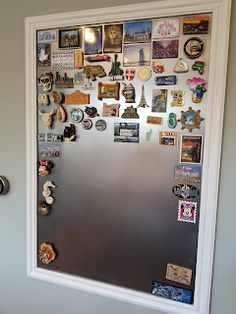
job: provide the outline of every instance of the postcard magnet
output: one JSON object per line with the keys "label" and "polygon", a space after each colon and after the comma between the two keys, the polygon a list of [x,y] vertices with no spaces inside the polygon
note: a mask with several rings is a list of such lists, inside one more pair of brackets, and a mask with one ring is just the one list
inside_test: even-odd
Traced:
{"label": "postcard magnet", "polygon": [[202,154],[202,139],[203,139],[202,135],[188,135],[182,134],[181,137],[181,143],[180,158],[180,162],[185,163],[190,163],[201,164]]}
{"label": "postcard magnet", "polygon": [[166,112],[167,103],[167,99],[168,91],[167,89],[153,89],[152,94],[152,112]]}
{"label": "postcard magnet", "polygon": [[192,223],[196,224],[197,208],[197,202],[186,201],[184,200],[179,200],[178,211],[178,221]]}
{"label": "postcard magnet", "polygon": [[50,43],[40,43],[42,44],[38,44],[37,48],[38,66],[45,67],[49,67],[51,64],[51,47]]}
{"label": "postcard magnet", "polygon": [[174,169],[174,177],[175,181],[179,184],[200,184],[201,182],[201,167],[200,165],[188,164],[185,165],[181,164],[177,164]]}
{"label": "postcard magnet", "polygon": [[153,38],[161,38],[178,37],[179,35],[179,19],[177,18],[175,18],[170,19],[162,19],[154,20],[153,23]]}
{"label": "postcard magnet", "polygon": [[[169,263],[167,264],[166,275],[166,279],[172,281],[180,283],[185,285],[189,285],[191,284],[192,276],[192,271],[191,269],[180,266],[173,264]],[[181,202],[183,202],[182,200]]]}
{"label": "postcard magnet", "polygon": [[108,25],[104,25],[104,39],[103,52],[106,53],[121,53],[122,51],[123,30],[123,24],[110,24]]}
{"label": "postcard magnet", "polygon": [[204,50],[204,43],[200,38],[196,37],[191,37],[185,42],[184,47],[184,51],[188,58],[193,59],[195,59],[201,56]]}
{"label": "postcard magnet", "polygon": [[60,29],[59,32],[59,49],[74,48],[81,48],[82,44],[82,28],[76,28],[72,29]]}
{"label": "postcard magnet", "polygon": [[207,34],[208,32],[209,24],[210,20],[210,16],[208,15],[195,15],[191,16],[185,17],[183,19],[183,34]]}
{"label": "postcard magnet", "polygon": [[153,59],[161,59],[174,58],[178,58],[179,42],[179,40],[177,39],[167,39],[163,40],[157,40],[153,41],[153,45],[152,56]]}
{"label": "postcard magnet", "polygon": [[114,123],[114,142],[119,143],[139,143],[139,123],[125,123],[121,122],[123,123]]}
{"label": "postcard magnet", "polygon": [[48,243],[43,243],[40,245],[39,252],[39,257],[40,261],[44,264],[48,264],[54,261],[56,257],[56,254],[52,245]]}
{"label": "postcard magnet", "polygon": [[70,88],[74,88],[74,79],[73,77],[69,77],[69,76],[65,71],[63,76],[60,75],[58,71],[56,72],[55,81],[55,88],[61,89]]}
{"label": "postcard magnet", "polygon": [[85,27],[84,32],[84,45],[85,55],[96,54],[101,54],[102,52],[102,26],[96,26],[94,27]]}

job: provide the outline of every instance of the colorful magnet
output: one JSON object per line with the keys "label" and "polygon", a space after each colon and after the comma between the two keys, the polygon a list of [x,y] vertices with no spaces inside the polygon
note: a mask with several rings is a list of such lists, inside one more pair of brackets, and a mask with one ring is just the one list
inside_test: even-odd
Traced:
{"label": "colorful magnet", "polygon": [[46,181],[43,185],[43,189],[42,194],[44,196],[46,203],[50,205],[54,203],[55,199],[54,198],[51,194],[52,194],[51,188],[56,188],[55,184],[51,181],[50,180]]}
{"label": "colorful magnet", "polygon": [[163,283],[155,281],[153,281],[152,286],[152,294],[157,296],[169,299],[176,301],[185,303],[190,304],[192,304],[193,296],[193,292],[190,290],[185,289],[177,287]]}
{"label": "colorful magnet", "polygon": [[167,100],[168,90],[166,89],[153,89],[152,94],[152,112],[166,112]]}
{"label": "colorful magnet", "polygon": [[40,85],[43,89],[43,91],[48,92],[46,91],[51,91],[53,82],[53,76],[52,72],[45,72],[43,73],[42,73],[39,79],[39,87]]}
{"label": "colorful magnet", "polygon": [[176,184],[172,189],[173,194],[179,198],[187,199],[191,199],[195,198],[199,196],[199,190],[195,187],[193,185],[183,184]]}
{"label": "colorful magnet", "polygon": [[82,110],[77,108],[75,108],[71,110],[70,115],[71,119],[74,123],[78,123],[82,122],[83,118],[84,118],[84,114]]}
{"label": "colorful magnet", "polygon": [[46,129],[50,129],[52,125],[53,121],[53,116],[55,113],[56,112],[54,110],[49,111],[51,112],[40,111],[41,110],[37,111],[40,113],[38,114],[42,116],[42,119],[44,123],[44,125]]}
{"label": "colorful magnet", "polygon": [[105,117],[119,117],[119,112],[120,104],[116,103],[118,104],[108,104],[104,103],[103,106],[102,116]]}
{"label": "colorful magnet", "polygon": [[198,71],[199,74],[202,75],[204,71],[205,67],[205,62],[201,61],[195,61],[193,65],[192,66],[192,70],[194,71]]}
{"label": "colorful magnet", "polygon": [[92,128],[93,124],[92,120],[90,119],[85,119],[82,121],[82,125],[85,130],[90,130]]}
{"label": "colorful magnet", "polygon": [[65,110],[62,105],[59,105],[57,110],[56,111],[56,121],[60,123],[64,123],[67,119],[67,114]]}
{"label": "colorful magnet", "polygon": [[38,104],[41,105],[49,105],[49,98],[47,94],[39,94],[38,97]]}
{"label": "colorful magnet", "polygon": [[40,143],[39,146],[39,157],[42,158],[59,158],[61,155],[61,148],[60,144],[56,143]]}
{"label": "colorful magnet", "polygon": [[186,135],[182,134],[181,137],[181,143],[180,158],[180,162],[183,163],[192,163],[199,164],[201,163],[202,155],[202,145],[203,139],[202,135]]}
{"label": "colorful magnet", "polygon": [[83,72],[76,72],[74,76],[74,85],[79,86],[83,86],[85,83],[85,76]]}
{"label": "colorful magnet", "polygon": [[82,44],[82,28],[70,28],[66,29],[59,29],[58,44],[59,49],[74,48],[81,48]]}
{"label": "colorful magnet", "polygon": [[173,85],[177,84],[177,77],[175,75],[171,75],[169,76],[163,76],[155,77],[155,84],[158,85]]}
{"label": "colorful magnet", "polygon": [[89,104],[90,102],[90,94],[87,94],[82,92],[78,90],[77,90],[70,94],[65,94],[65,104],[69,105],[80,104]]}
{"label": "colorful magnet", "polygon": [[63,102],[64,98],[64,97],[62,93],[57,91],[53,91],[50,95],[49,97],[51,102],[59,105],[59,104]]}
{"label": "colorful magnet", "polygon": [[125,98],[126,99],[125,102],[128,103],[133,103],[135,102],[135,98],[136,94],[135,95],[135,90],[134,86],[130,83],[129,84],[123,83],[124,87],[122,90],[122,94]]}
{"label": "colorful magnet", "polygon": [[184,200],[179,200],[178,211],[178,221],[192,223],[196,224],[197,208],[197,202],[186,201]]}
{"label": "colorful magnet", "polygon": [[124,111],[124,112],[121,116],[121,118],[130,118],[139,119],[139,116],[137,112],[137,108],[132,107],[134,106],[131,106],[127,107]]}
{"label": "colorful magnet", "polygon": [[68,76],[69,75],[65,72],[63,76],[60,75],[59,72],[56,72],[55,83],[55,88],[61,89],[68,88],[74,88],[74,80],[72,76],[72,78]]}
{"label": "colorful magnet", "polygon": [[83,51],[78,49],[79,50],[75,50],[74,59],[75,57],[75,69],[83,69],[84,65],[84,53]]}
{"label": "colorful magnet", "polygon": [[144,43],[136,44],[138,43],[134,44],[125,44],[123,47],[123,67],[135,67],[148,66],[150,65],[151,53],[151,43]]}
{"label": "colorful magnet", "polygon": [[93,27],[85,27],[84,30],[84,46],[85,54],[88,55],[101,54],[102,52],[102,42],[103,26],[97,26]]}
{"label": "colorful magnet", "polygon": [[210,17],[209,15],[191,15],[193,16],[184,17],[183,20],[183,34],[207,34],[208,32]]}
{"label": "colorful magnet", "polygon": [[57,51],[52,51],[51,58],[51,68],[53,71],[57,71],[74,70],[74,50],[71,50],[67,49],[65,50],[60,50],[62,51],[55,50]]}
{"label": "colorful magnet", "polygon": [[161,117],[151,116],[147,116],[147,123],[150,124],[162,125],[163,121],[163,118]]}
{"label": "colorful magnet", "polygon": [[40,215],[43,216],[49,215],[51,211],[51,206],[45,202],[40,202],[40,204],[38,206],[37,210]]}
{"label": "colorful magnet", "polygon": [[165,64],[163,60],[156,60],[152,62],[152,69],[154,72],[160,74],[158,73],[163,73],[165,70]]}
{"label": "colorful magnet", "polygon": [[206,88],[205,86],[207,82],[206,80],[200,77],[194,77],[191,79],[189,79],[186,81],[190,88],[192,92],[192,101],[195,103],[200,103],[202,99],[205,92],[206,92]]}
{"label": "colorful magnet", "polygon": [[85,109],[85,113],[91,118],[94,118],[95,117],[100,115],[97,113],[97,108],[93,107],[87,107],[86,105]]}
{"label": "colorful magnet", "polygon": [[154,41],[153,42],[152,59],[161,59],[174,58],[178,58],[179,44],[179,39],[166,39],[164,40],[163,39]]}
{"label": "colorful magnet", "polygon": [[[166,275],[166,279],[172,281],[180,283],[186,285],[191,285],[192,275],[192,270],[187,268],[169,263],[167,264]],[[183,202],[182,200],[181,202]]]}
{"label": "colorful magnet", "polygon": [[174,67],[174,72],[177,73],[185,73],[189,71],[189,67],[187,63],[181,58],[176,62],[176,63]]}
{"label": "colorful magnet", "polygon": [[191,37],[185,42],[184,47],[184,51],[187,56],[191,59],[195,59],[201,56],[204,50],[204,43],[200,38],[196,37]]}
{"label": "colorful magnet", "polygon": [[144,85],[142,85],[141,93],[141,97],[138,107],[140,107],[145,108],[150,106],[148,105],[146,100],[145,95]]}
{"label": "colorful magnet", "polygon": [[171,94],[173,97],[173,101],[172,99],[171,106],[174,107],[180,107],[184,106],[184,97],[185,91],[183,90],[173,90],[172,89]]}
{"label": "colorful magnet", "polygon": [[105,131],[107,127],[107,124],[105,120],[99,119],[101,120],[97,120],[95,124],[95,128],[99,131]]}
{"label": "colorful magnet", "polygon": [[42,177],[46,176],[51,173],[50,172],[53,167],[53,163],[51,161],[47,160],[40,160],[38,168],[38,175]]}
{"label": "colorful magnet", "polygon": [[119,143],[139,143],[139,123],[114,123],[114,142]]}
{"label": "colorful magnet", "polygon": [[40,261],[44,264],[48,264],[54,261],[56,257],[56,254],[54,250],[52,245],[48,243],[43,243],[40,245],[39,252],[39,257]]}
{"label": "colorful magnet", "polygon": [[182,125],[181,129],[185,129],[185,128],[190,131],[191,133],[194,128],[200,129],[200,126],[201,122],[205,119],[200,116],[201,110],[196,110],[198,111],[193,110],[192,107],[189,107],[189,110],[185,111],[181,111],[181,117],[178,121],[179,123],[180,121]]}
{"label": "colorful magnet", "polygon": [[169,113],[168,120],[167,119],[168,126],[170,129],[174,129],[177,125],[177,118],[175,113]]}
{"label": "colorful magnet", "polygon": [[179,184],[200,184],[201,182],[201,166],[199,165],[188,164],[184,165],[183,164],[179,164],[175,166],[174,171],[174,177],[175,181]]}
{"label": "colorful magnet", "polygon": [[64,140],[65,142],[69,142],[76,141],[76,129],[74,124],[70,124],[70,126],[65,126],[63,136],[64,134]]}
{"label": "colorful magnet", "polygon": [[100,62],[104,61],[109,62],[111,58],[109,55],[105,54],[106,55],[99,55],[91,56],[87,56],[85,59],[86,61],[91,63],[96,62]]}
{"label": "colorful magnet", "polygon": [[125,79],[129,81],[132,81],[134,79],[136,72],[137,71],[133,68],[129,69],[126,69],[125,72]]}
{"label": "colorful magnet", "polygon": [[144,67],[144,68],[139,69],[138,73],[138,77],[140,81],[144,81],[144,82],[148,81],[151,77],[152,72],[151,71],[149,68]]}
{"label": "colorful magnet", "polygon": [[116,52],[114,56],[114,61],[112,63],[111,69],[109,73],[109,77],[111,81],[117,81],[124,80],[124,74],[123,76],[124,71],[120,68],[121,66],[121,62],[117,61],[118,57],[118,55]]}
{"label": "colorful magnet", "polygon": [[161,38],[178,37],[179,35],[179,19],[177,18],[173,19],[173,18],[169,19],[162,19],[154,20],[153,23],[153,38]]}
{"label": "colorful magnet", "polygon": [[121,24],[110,24],[104,25],[104,37],[103,48],[103,52],[108,53],[120,53],[122,52],[123,32],[123,23]]}
{"label": "colorful magnet", "polygon": [[87,79],[90,79],[95,82],[97,77],[102,78],[106,76],[106,73],[104,69],[101,65],[86,65],[84,68],[83,72],[86,76]]}
{"label": "colorful magnet", "polygon": [[113,83],[105,83],[99,82],[98,85],[98,100],[101,100],[105,98],[114,98],[117,100],[119,100],[119,96],[120,84],[119,82]]}
{"label": "colorful magnet", "polygon": [[173,146],[178,146],[178,133],[176,132],[163,131],[159,132],[159,143],[160,145]]}

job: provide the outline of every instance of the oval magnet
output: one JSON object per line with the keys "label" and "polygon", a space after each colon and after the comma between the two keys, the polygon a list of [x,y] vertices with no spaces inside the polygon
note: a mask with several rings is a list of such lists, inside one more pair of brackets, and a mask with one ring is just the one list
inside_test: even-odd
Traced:
{"label": "oval magnet", "polygon": [[195,187],[193,185],[183,184],[178,184],[174,186],[172,190],[173,194],[178,197],[184,199],[190,199],[195,198],[199,196],[199,190]]}
{"label": "oval magnet", "polygon": [[84,113],[81,109],[75,108],[70,112],[71,119],[73,122],[78,123],[82,122],[82,121],[84,117]]}
{"label": "oval magnet", "polygon": [[141,68],[138,72],[138,78],[142,81],[148,81],[151,77],[151,70],[148,68]]}
{"label": "oval magnet", "polygon": [[105,120],[97,120],[95,124],[95,128],[99,131],[103,131],[107,128],[107,124]]}
{"label": "oval magnet", "polygon": [[51,206],[45,202],[41,202],[38,206],[38,213],[43,216],[49,215],[51,211]]}
{"label": "oval magnet", "polygon": [[3,176],[0,176],[0,195],[4,195],[8,193],[9,189],[9,182],[7,178]]}
{"label": "oval magnet", "polygon": [[92,128],[93,124],[92,120],[90,119],[85,119],[84,121],[83,119],[82,125],[84,129],[88,130]]}

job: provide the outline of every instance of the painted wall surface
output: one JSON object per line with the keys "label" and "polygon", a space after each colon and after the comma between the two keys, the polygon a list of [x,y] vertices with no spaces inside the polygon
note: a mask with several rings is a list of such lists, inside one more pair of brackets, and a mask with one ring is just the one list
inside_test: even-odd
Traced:
{"label": "painted wall surface", "polygon": [[[24,17],[32,16],[111,6],[146,2],[142,0],[119,0],[115,2],[111,0],[92,0],[85,2],[74,0],[61,1],[53,0],[34,0],[6,1],[0,0],[0,36],[1,40],[0,61],[0,89],[1,93],[0,104],[1,113],[0,118],[0,174],[6,175],[9,179],[11,184],[11,192],[6,196],[0,198],[0,314],[39,314],[43,313],[58,314],[93,314],[121,314],[163,314],[159,312],[129,304],[67,288],[30,279],[26,277],[26,204],[25,193],[26,189],[25,178],[25,94],[24,69],[25,65],[24,56]],[[230,43],[228,78],[221,175],[220,186],[219,205],[213,283],[212,314],[236,314],[236,300],[235,296],[236,286],[236,241],[234,236],[236,216],[234,194],[236,190],[236,183],[235,179],[236,171],[235,158],[236,150],[235,137],[236,127],[235,121],[236,115],[235,96],[236,62],[234,54],[236,43],[235,35],[236,29],[236,6],[233,2]]]}

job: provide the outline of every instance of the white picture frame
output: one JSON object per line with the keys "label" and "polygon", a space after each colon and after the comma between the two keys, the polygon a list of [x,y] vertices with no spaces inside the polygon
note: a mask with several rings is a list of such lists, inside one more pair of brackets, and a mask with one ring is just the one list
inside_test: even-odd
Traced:
{"label": "white picture frame", "polygon": [[[27,178],[27,272],[29,277],[57,284],[74,288],[123,301],[173,314],[209,314],[215,233],[221,148],[226,78],[231,0],[184,0],[180,1],[168,0],[147,3],[99,9],[26,18],[25,22],[26,102]],[[212,27],[211,31],[212,41],[210,56],[208,92],[208,103],[206,115],[206,122],[203,163],[201,208],[205,208],[201,213],[201,218],[199,226],[199,233],[194,304],[190,305],[162,298],[133,290],[83,278],[44,269],[37,267],[37,169],[36,165],[37,155],[36,132],[37,128],[36,115],[37,107],[31,104],[36,103],[36,31],[41,30],[52,29],[56,27],[69,27],[75,25],[82,25],[96,23],[142,19],[168,17],[182,15],[200,14],[198,13],[212,13]]]}

